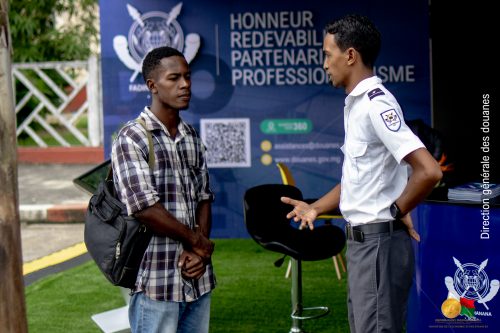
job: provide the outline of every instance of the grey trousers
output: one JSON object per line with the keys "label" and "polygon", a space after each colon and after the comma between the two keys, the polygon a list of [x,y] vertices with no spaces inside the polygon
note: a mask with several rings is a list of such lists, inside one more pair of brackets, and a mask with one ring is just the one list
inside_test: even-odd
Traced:
{"label": "grey trousers", "polygon": [[391,234],[384,233],[365,235],[365,239],[362,243],[351,240],[347,240],[347,250],[346,254],[348,271],[348,298],[347,303],[350,329],[351,333],[363,333],[402,332],[406,317],[408,296],[412,284],[414,269],[414,254],[409,235],[405,230],[398,230]]}

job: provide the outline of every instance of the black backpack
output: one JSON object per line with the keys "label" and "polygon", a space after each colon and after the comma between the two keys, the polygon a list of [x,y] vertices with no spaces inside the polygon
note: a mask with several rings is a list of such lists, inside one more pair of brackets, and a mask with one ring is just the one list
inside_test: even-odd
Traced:
{"label": "black backpack", "polygon": [[[90,199],[85,217],[84,236],[84,241],[88,251],[99,268],[108,280],[114,285],[129,288],[134,288],[141,261],[152,237],[152,231],[132,216],[128,216],[125,206],[117,197],[112,176],[113,172],[111,164],[106,179],[101,181],[96,191]],[[145,128],[148,137],[149,151],[149,158],[148,163],[151,170],[154,168],[155,158],[151,134],[146,128],[144,121],[140,117],[135,120]]]}

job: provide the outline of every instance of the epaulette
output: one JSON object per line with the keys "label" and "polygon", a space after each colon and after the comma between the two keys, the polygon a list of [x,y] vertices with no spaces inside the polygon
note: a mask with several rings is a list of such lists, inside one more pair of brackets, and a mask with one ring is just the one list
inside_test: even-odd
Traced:
{"label": "epaulette", "polygon": [[385,95],[385,94],[380,88],[376,88],[368,92],[368,96],[370,100],[371,100],[376,97],[381,95]]}

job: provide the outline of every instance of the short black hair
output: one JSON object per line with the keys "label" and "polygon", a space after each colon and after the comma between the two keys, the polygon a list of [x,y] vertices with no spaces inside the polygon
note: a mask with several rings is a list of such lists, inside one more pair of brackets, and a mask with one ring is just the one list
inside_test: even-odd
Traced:
{"label": "short black hair", "polygon": [[334,35],[335,41],[339,48],[343,51],[350,47],[352,47],[360,53],[363,62],[366,66],[373,67],[381,48],[381,34],[372,22],[365,16],[357,14],[351,14],[327,24],[325,28],[326,32]]}
{"label": "short black hair", "polygon": [[142,69],[142,73],[145,83],[149,79],[151,74],[160,63],[163,58],[167,58],[173,56],[179,56],[184,58],[184,55],[178,50],[174,48],[167,46],[160,47],[150,50],[143,60]]}

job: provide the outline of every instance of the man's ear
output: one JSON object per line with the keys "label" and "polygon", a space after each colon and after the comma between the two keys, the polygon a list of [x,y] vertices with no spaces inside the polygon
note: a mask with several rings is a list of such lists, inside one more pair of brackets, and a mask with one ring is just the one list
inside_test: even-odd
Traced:
{"label": "man's ear", "polygon": [[353,65],[358,59],[360,56],[360,54],[353,48],[351,47],[346,50],[347,58],[347,62],[349,65]]}
{"label": "man's ear", "polygon": [[156,94],[158,92],[155,84],[154,80],[150,79],[147,79],[146,84],[149,90],[152,94]]}

